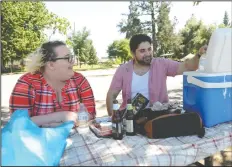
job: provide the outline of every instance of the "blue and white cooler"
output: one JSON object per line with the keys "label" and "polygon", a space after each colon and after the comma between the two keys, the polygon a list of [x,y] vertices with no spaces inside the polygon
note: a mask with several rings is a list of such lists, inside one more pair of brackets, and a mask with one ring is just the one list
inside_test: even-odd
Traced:
{"label": "blue and white cooler", "polygon": [[210,73],[188,72],[185,72],[183,78],[183,106],[184,110],[189,111],[194,111],[199,113],[203,121],[204,126],[209,127],[214,126],[214,125],[232,120],[232,73],[224,73],[220,74]]}
{"label": "blue and white cooler", "polygon": [[211,127],[218,124],[230,121],[232,121],[232,83],[231,50],[231,36],[232,28],[222,28],[215,30],[210,39],[207,51],[204,60],[203,67],[197,71],[189,72],[184,72],[183,77],[183,106],[184,110],[189,111],[195,112],[199,113],[203,121],[204,127]]}

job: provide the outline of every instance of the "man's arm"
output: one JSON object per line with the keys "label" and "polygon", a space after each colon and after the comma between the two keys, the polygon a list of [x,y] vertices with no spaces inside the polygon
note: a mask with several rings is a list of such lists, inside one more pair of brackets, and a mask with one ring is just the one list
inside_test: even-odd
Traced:
{"label": "man's arm", "polygon": [[177,71],[177,75],[181,75],[184,73],[182,72],[189,71],[194,71],[198,69],[200,56],[206,52],[207,48],[206,44],[205,46],[201,47],[199,50],[198,54],[197,54],[193,57],[190,59],[188,59],[181,63],[180,64]]}
{"label": "man's arm", "polygon": [[197,55],[196,55],[190,59],[188,59],[181,63],[180,64],[177,71],[177,75],[181,75],[184,73],[182,72],[189,71],[194,71],[198,69],[199,60],[199,56]]}
{"label": "man's arm", "polygon": [[107,93],[106,100],[106,104],[108,115],[111,116],[112,114],[113,100],[115,100],[122,89],[123,77],[123,65],[119,67],[118,68],[115,73],[112,79],[110,87]]}
{"label": "man's arm", "polygon": [[113,100],[115,100],[120,92],[120,90],[110,90],[109,88],[106,99],[106,104],[108,115],[111,116],[112,114]]}

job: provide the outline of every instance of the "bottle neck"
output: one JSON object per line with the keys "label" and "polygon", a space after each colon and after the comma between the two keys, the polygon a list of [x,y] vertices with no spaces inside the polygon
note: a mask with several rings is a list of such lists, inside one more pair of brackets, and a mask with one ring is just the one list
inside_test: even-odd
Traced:
{"label": "bottle neck", "polygon": [[80,107],[79,110],[81,111],[85,111],[86,109],[84,104],[82,103],[80,103]]}

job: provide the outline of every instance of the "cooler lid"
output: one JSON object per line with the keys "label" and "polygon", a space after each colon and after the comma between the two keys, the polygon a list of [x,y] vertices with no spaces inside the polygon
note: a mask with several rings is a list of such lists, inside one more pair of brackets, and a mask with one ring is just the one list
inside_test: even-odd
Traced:
{"label": "cooler lid", "polygon": [[232,75],[232,71],[230,72],[216,73],[207,73],[195,71],[187,71],[183,73],[183,75],[194,76],[205,77],[220,76]]}
{"label": "cooler lid", "polygon": [[232,82],[220,82],[216,83],[208,82],[203,81],[193,76],[189,75],[187,77],[187,82],[191,84],[193,84],[202,88],[231,88],[232,86]]}

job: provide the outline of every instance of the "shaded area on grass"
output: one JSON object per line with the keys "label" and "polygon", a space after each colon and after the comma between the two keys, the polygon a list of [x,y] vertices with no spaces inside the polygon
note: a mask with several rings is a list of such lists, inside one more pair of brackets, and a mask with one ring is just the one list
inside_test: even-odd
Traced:
{"label": "shaded area on grass", "polygon": [[183,89],[175,89],[171,90],[168,90],[168,96],[170,101],[175,101],[179,102],[183,101]]}

